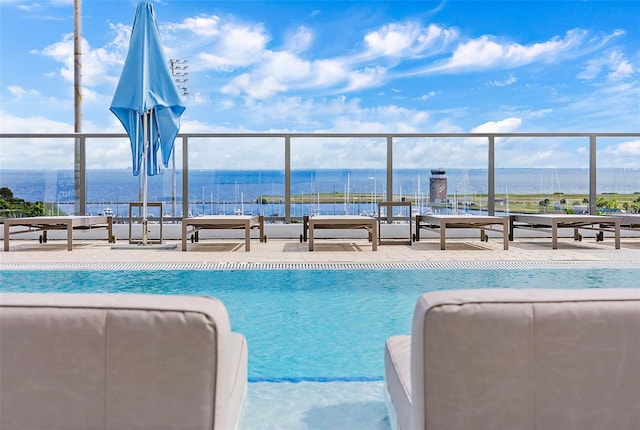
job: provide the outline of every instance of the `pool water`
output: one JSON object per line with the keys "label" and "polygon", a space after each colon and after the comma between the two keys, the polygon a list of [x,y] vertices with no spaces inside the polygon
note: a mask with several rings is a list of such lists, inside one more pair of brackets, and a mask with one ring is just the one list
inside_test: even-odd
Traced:
{"label": "pool water", "polygon": [[214,296],[222,300],[228,310],[233,330],[246,336],[249,348],[249,382],[374,382],[382,380],[384,342],[390,335],[410,333],[413,309],[419,295],[428,291],[443,289],[488,288],[632,287],[637,285],[640,269],[603,269],[513,269],[344,270],[191,270],[17,271],[0,271],[0,292],[69,292],[178,294]]}

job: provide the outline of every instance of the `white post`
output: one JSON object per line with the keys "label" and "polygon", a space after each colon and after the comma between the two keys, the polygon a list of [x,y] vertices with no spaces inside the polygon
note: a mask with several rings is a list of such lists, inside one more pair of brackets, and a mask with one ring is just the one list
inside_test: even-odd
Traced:
{"label": "white post", "polygon": [[148,236],[147,227],[148,227],[147,212],[147,153],[149,149],[149,123],[151,114],[151,110],[144,113],[143,120],[143,137],[142,170],[142,186],[143,190],[142,201],[142,245],[148,245]]}

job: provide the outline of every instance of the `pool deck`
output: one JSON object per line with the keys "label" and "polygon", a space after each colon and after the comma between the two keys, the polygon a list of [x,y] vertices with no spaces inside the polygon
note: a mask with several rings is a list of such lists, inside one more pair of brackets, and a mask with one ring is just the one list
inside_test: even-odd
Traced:
{"label": "pool deck", "polygon": [[181,241],[177,239],[165,240],[163,245],[135,245],[125,246],[126,240],[119,241],[114,245],[103,239],[75,239],[73,251],[67,251],[66,240],[51,240],[42,244],[33,239],[26,240],[12,239],[9,252],[0,252],[0,268],[23,267],[57,264],[84,264],[117,265],[149,264],[166,265],[237,265],[241,266],[262,265],[342,265],[373,264],[396,265],[451,263],[464,264],[484,263],[488,264],[525,263],[531,265],[551,263],[578,263],[584,265],[640,267],[640,237],[622,237],[620,249],[615,249],[613,239],[606,237],[604,241],[598,243],[593,237],[578,241],[565,237],[559,240],[558,249],[552,249],[551,240],[545,237],[522,237],[510,242],[509,250],[504,250],[501,238],[491,237],[488,242],[482,242],[476,237],[454,237],[447,240],[447,250],[441,250],[437,234],[412,243],[381,245],[374,252],[366,238],[338,238],[317,240],[314,251],[310,253],[307,242],[301,242],[296,238],[269,238],[265,244],[253,239],[250,252],[245,252],[243,239],[239,238],[209,239],[190,244],[186,252],[181,251]]}

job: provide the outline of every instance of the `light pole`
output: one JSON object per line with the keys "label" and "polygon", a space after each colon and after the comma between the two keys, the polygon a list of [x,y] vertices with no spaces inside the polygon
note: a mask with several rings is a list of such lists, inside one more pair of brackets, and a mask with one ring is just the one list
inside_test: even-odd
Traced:
{"label": "light pole", "polygon": [[189,67],[188,60],[170,59],[169,62],[172,75],[177,86],[180,91],[182,96],[188,95],[188,89],[185,85],[188,81],[189,72],[187,71]]}
{"label": "light pole", "polygon": [[[187,72],[188,68],[188,60],[170,59],[169,62],[172,76],[182,96],[188,96],[188,90],[186,86],[184,86],[188,81],[187,77],[189,73]],[[176,200],[177,190],[176,165],[175,162],[175,146],[172,155],[172,215],[175,219],[177,208],[177,198]]]}
{"label": "light pole", "polygon": [[[81,42],[82,38],[81,27],[82,18],[81,9],[81,0],[74,0],[74,132],[79,134],[82,130],[82,90],[81,79],[82,59]],[[84,215],[86,211],[85,202],[85,155],[84,146],[80,138],[76,137],[74,144],[74,215]]]}

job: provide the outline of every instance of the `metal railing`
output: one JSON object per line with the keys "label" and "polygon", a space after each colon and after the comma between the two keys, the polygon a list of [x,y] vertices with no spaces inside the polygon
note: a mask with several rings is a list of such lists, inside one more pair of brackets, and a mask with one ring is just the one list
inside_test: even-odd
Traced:
{"label": "metal railing", "polygon": [[[489,215],[495,215],[495,172],[496,168],[495,159],[496,152],[495,145],[497,138],[581,138],[588,139],[589,179],[589,213],[596,214],[596,197],[597,147],[599,138],[640,138],[640,133],[592,133],[586,132],[582,133],[179,133],[175,143],[182,142],[182,196],[189,196],[189,139],[213,138],[236,139],[269,138],[282,140],[284,155],[284,222],[290,223],[292,219],[291,210],[292,201],[291,186],[291,139],[320,139],[324,138],[379,139],[386,139],[386,201],[393,201],[393,155],[394,139],[416,138],[421,139],[477,138],[486,139],[487,162],[488,206],[487,211]],[[75,214],[86,215],[86,139],[128,139],[127,134],[83,133],[31,133],[27,134],[9,133],[0,133],[0,143],[5,139],[74,139],[74,157]],[[182,213],[186,215],[189,211],[189,198],[182,198]]]}

